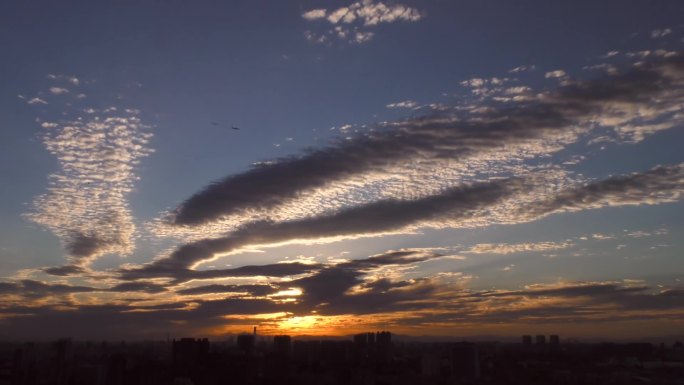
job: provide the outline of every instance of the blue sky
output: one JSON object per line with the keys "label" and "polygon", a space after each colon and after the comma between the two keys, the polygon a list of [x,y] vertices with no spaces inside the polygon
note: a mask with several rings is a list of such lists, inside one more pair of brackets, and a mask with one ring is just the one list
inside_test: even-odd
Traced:
{"label": "blue sky", "polygon": [[[386,3],[368,0],[356,2],[284,2],[250,1],[4,2],[0,7],[0,110],[0,297],[0,322],[15,335],[94,337],[96,319],[104,318],[107,333],[133,338],[153,337],[148,323],[161,321],[164,332],[219,335],[257,324],[267,331],[307,334],[344,334],[381,326],[409,334],[516,334],[548,329],[575,336],[644,337],[644,324],[670,335],[681,327],[684,163],[680,145],[684,139],[683,6],[674,1],[434,1]],[[68,319],[75,329],[40,328],[55,319]]]}

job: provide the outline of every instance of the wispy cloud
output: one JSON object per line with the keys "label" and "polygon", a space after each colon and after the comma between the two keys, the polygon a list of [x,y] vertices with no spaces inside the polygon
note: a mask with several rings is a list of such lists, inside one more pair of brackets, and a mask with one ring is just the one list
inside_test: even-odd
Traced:
{"label": "wispy cloud", "polygon": [[386,105],[387,108],[413,108],[417,106],[417,102],[410,100],[406,100],[404,101],[392,103]]}
{"label": "wispy cloud", "polygon": [[48,102],[38,97],[34,97],[27,101],[27,103],[32,105],[37,104],[48,104]]}
{"label": "wispy cloud", "polygon": [[72,75],[56,74],[49,74],[48,73],[47,78],[51,80],[67,82],[75,86],[79,86],[81,82],[80,81],[77,77]]}
{"label": "wispy cloud", "polygon": [[528,243],[508,244],[504,243],[494,244],[485,243],[476,245],[464,251],[464,253],[483,254],[507,254],[525,252],[535,252],[555,250],[563,249],[574,246],[569,242],[538,242],[536,243]]}
{"label": "wispy cloud", "polygon": [[511,69],[507,72],[512,73],[518,73],[530,71],[534,71],[536,68],[536,66],[534,65],[523,65]]}
{"label": "wispy cloud", "polygon": [[661,38],[671,34],[672,30],[669,28],[666,28],[662,29],[658,29],[652,30],[650,35],[652,39]]}
{"label": "wispy cloud", "polygon": [[69,93],[69,90],[65,88],[61,87],[50,87],[49,90],[52,94],[57,95],[68,93]]}
{"label": "wispy cloud", "polygon": [[563,70],[553,70],[555,71],[546,72],[545,75],[546,78],[562,78],[567,76],[566,72]]}
{"label": "wispy cloud", "polygon": [[615,206],[640,205],[651,205],[679,201],[684,194],[684,164],[669,166],[659,166],[645,172],[615,177],[591,183],[568,190],[548,199],[543,199],[531,206],[522,206],[518,208],[517,214],[528,218],[537,218],[554,213],[569,212]]}

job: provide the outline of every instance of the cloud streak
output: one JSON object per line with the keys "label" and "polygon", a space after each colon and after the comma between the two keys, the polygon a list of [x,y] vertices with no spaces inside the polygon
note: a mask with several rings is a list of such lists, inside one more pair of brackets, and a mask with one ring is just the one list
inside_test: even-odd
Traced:
{"label": "cloud streak", "polygon": [[549,199],[543,200],[532,206],[520,207],[517,214],[529,219],[534,219],[554,213],[569,212],[606,207],[637,205],[647,204],[651,205],[679,201],[684,193],[684,164],[668,166],[659,166],[642,173],[633,173],[628,175],[615,177],[591,183],[571,189]]}
{"label": "cloud streak", "polygon": [[279,244],[291,242],[318,242],[322,239],[337,240],[371,236],[400,231],[405,231],[408,226],[425,225],[430,221],[459,220],[471,217],[477,210],[493,204],[497,201],[523,187],[523,182],[519,180],[508,180],[497,182],[474,184],[452,189],[441,194],[412,201],[387,200],[347,209],[333,214],[286,222],[257,222],[246,225],[224,238],[206,239],[181,246],[167,257],[159,259],[141,269],[123,270],[124,277],[136,277],[143,273],[153,276],[173,276],[194,267],[199,263],[213,259],[218,254],[230,253],[246,246]]}
{"label": "cloud streak", "polygon": [[[503,105],[477,109],[473,106],[388,124],[377,131],[345,141],[335,146],[311,151],[300,156],[281,159],[262,165],[213,183],[181,204],[171,217],[167,233],[217,222],[224,230],[239,227],[243,221],[259,218],[266,220],[294,220],[308,213],[319,214],[322,206],[334,211],[351,203],[362,204],[386,198],[406,199],[428,196],[483,174],[504,175],[520,171],[524,161],[557,152],[598,127],[611,129],[614,133],[613,141],[637,141],[660,130],[671,128],[681,123],[684,116],[681,111],[684,98],[684,65],[681,55],[638,64],[621,73],[587,81],[569,82],[555,91],[532,94],[516,102],[512,99]],[[406,194],[406,185],[413,196]]]}
{"label": "cloud streak", "polygon": [[[128,279],[147,276],[158,277],[182,277],[199,264],[248,246],[271,246],[292,243],[315,243],[382,235],[397,232],[405,232],[423,228],[451,228],[485,226],[497,223],[509,224],[533,221],[554,213],[594,209],[611,206],[621,206],[668,203],[679,200],[684,192],[684,164],[670,166],[660,166],[642,173],[635,173],[568,188],[546,196],[540,196],[538,186],[544,184],[544,178],[535,181],[534,177],[504,179],[463,186],[445,191],[441,194],[414,200],[386,200],[343,210],[333,214],[286,222],[255,222],[245,226],[225,237],[198,241],[181,246],[168,256],[157,260],[143,267],[123,271],[123,276]],[[520,244],[507,247],[501,246],[491,246],[488,250],[474,249],[474,253],[489,252],[504,253],[526,251],[534,251],[569,247],[569,244]]]}

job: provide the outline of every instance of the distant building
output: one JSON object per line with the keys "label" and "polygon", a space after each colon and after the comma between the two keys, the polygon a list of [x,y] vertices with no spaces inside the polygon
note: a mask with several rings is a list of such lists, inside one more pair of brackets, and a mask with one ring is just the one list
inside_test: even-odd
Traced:
{"label": "distant building", "polygon": [[553,348],[558,348],[560,344],[560,342],[559,335],[550,335],[549,338],[549,345]]}
{"label": "distant building", "polygon": [[293,344],[293,357],[296,362],[303,365],[312,365],[316,363],[320,360],[320,341],[309,341],[295,340]]}
{"label": "distant building", "polygon": [[480,377],[480,371],[479,356],[477,347],[474,343],[462,342],[453,344],[451,351],[452,364],[453,372],[453,376],[460,379],[474,379]]}
{"label": "distant building", "polygon": [[392,348],[391,333],[387,331],[378,331],[356,334],[353,338],[353,347],[355,359],[360,362],[362,361],[371,360],[377,363],[388,363],[392,357]]}
{"label": "distant building", "polygon": [[74,364],[74,359],[73,343],[70,338],[66,338],[55,341],[51,344],[55,354],[53,362],[51,377],[54,384],[59,385],[67,385],[71,380],[73,374]]}
{"label": "distant building", "polygon": [[544,335],[537,335],[535,339],[536,341],[536,345],[541,346],[545,346],[546,344],[546,336]]}
{"label": "distant building", "polygon": [[105,373],[105,385],[125,385],[125,375],[127,362],[126,357],[123,353],[119,353],[111,355],[107,361]]}
{"label": "distant building", "polygon": [[255,335],[253,334],[244,333],[237,336],[237,345],[239,349],[247,353],[251,353],[254,348],[255,344]]}
{"label": "distant building", "polygon": [[273,337],[273,344],[274,352],[277,356],[285,358],[289,358],[291,354],[292,344],[291,337],[288,335],[278,335]]}
{"label": "distant building", "polygon": [[209,340],[206,338],[199,339],[189,338],[182,338],[179,340],[173,340],[172,345],[172,354],[173,366],[177,369],[179,373],[185,373],[199,365],[208,358],[210,347]]}
{"label": "distant building", "polygon": [[387,331],[376,332],[376,337],[375,339],[378,345],[387,345],[391,344],[391,333]]}
{"label": "distant building", "polygon": [[524,347],[528,348],[532,346],[532,336],[530,335],[523,335],[522,338],[522,343]]}
{"label": "distant building", "polygon": [[353,338],[353,340],[354,344],[358,347],[364,347],[368,345],[368,333],[359,333],[361,334],[356,334]]}
{"label": "distant building", "polygon": [[383,364],[391,362],[392,358],[393,350],[392,340],[391,337],[391,333],[387,331],[376,332],[376,337],[375,339],[377,347],[375,352],[376,354],[376,361]]}

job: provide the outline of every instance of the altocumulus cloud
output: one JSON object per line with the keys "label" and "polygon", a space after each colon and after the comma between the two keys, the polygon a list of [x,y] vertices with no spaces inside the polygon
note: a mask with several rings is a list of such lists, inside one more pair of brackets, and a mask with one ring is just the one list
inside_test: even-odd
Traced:
{"label": "altocumulus cloud", "polygon": [[[445,276],[405,279],[404,269],[445,256],[437,249],[401,249],[361,259],[331,263],[282,263],[199,270],[200,263],[241,250],[294,243],[307,244],[415,231],[424,228],[457,228],[519,223],[558,213],[618,206],[667,203],[680,200],[684,191],[684,164],[666,165],[605,179],[585,181],[556,166],[524,164],[560,150],[582,138],[591,140],[596,127],[613,132],[607,141],[634,143],[654,133],[682,125],[684,63],[680,55],[649,55],[636,64],[589,81],[566,80],[557,90],[540,92],[501,86],[503,95],[526,95],[525,99],[490,99],[488,103],[467,105],[389,124],[383,128],[330,147],[265,164],[214,183],[182,203],[166,225],[170,231],[202,230],[207,225],[217,225],[217,231],[186,243],[147,264],[110,272],[105,288],[26,280],[0,283],[2,325],[16,334],[35,332],[35,326],[47,322],[64,328],[63,334],[98,335],[103,331],[122,336],[146,335],[161,330],[205,331],[239,322],[241,317],[278,313],[280,318],[316,314],[322,316],[371,315],[395,325],[433,327],[458,323],[498,324],[502,321],[528,323],[612,321],[618,319],[682,319],[682,289],[669,287],[657,292],[648,287],[620,282],[573,282],[551,285],[530,285],[520,290],[467,290],[459,283],[444,283]],[[41,222],[61,236],[70,255],[71,265],[45,270],[56,275],[83,274],[86,263],[104,252],[130,253],[131,232],[117,233],[133,222],[124,199],[130,188],[135,163],[150,150],[139,140],[136,154],[122,174],[122,192],[114,208],[129,215],[118,221],[114,234],[86,231],[99,223],[59,217],[40,205],[41,200],[81,202],[83,197],[75,192],[89,186],[77,180],[103,182],[92,177],[97,167],[86,167],[91,158],[76,160],[81,154],[54,150],[64,168],[52,186],[75,186],[67,194],[53,188],[37,199],[33,215],[51,219]],[[61,122],[46,126],[48,146],[70,126],[70,135],[84,133],[88,145],[116,130],[87,127],[100,119],[77,124]],[[568,243],[492,244],[469,250],[473,253],[507,253],[570,248]],[[140,120],[109,120],[110,124],[147,141]],[[103,294],[114,299],[111,305],[93,305],[88,297]],[[394,182],[416,188],[409,195],[393,189]],[[110,207],[95,200],[83,213]],[[73,97],[75,90],[54,97]],[[454,272],[450,277],[458,280],[467,278]],[[138,129],[126,129],[132,121]],[[31,299],[23,303],[12,298]],[[325,9],[322,18],[331,16]]]}
{"label": "altocumulus cloud", "polygon": [[[449,228],[484,226],[496,223],[510,224],[532,221],[554,213],[592,209],[613,206],[668,203],[680,199],[684,191],[684,164],[672,166],[660,166],[642,173],[635,173],[562,189],[551,193],[535,187],[554,180],[547,178],[547,174],[496,180],[463,186],[445,191],[441,194],[414,200],[386,200],[342,210],[334,214],[284,222],[257,222],[248,224],[225,237],[201,240],[181,246],[169,255],[140,268],[135,268],[121,271],[124,278],[132,279],[149,276],[154,277],[174,277],[178,279],[189,274],[189,270],[221,254],[234,252],[243,247],[255,245],[265,246],[292,243],[313,243],[382,235],[422,228]],[[539,246],[518,246],[515,251],[538,250]],[[544,245],[549,248],[563,248],[567,245]]]}
{"label": "altocumulus cloud", "polygon": [[363,43],[372,39],[374,35],[369,29],[380,24],[397,22],[401,21],[408,22],[414,22],[423,18],[423,14],[417,9],[400,4],[387,4],[370,0],[363,0],[332,10],[322,9],[313,9],[303,13],[301,17],[308,21],[325,21],[332,26],[323,33],[317,33],[307,30],[304,35],[310,42],[322,43],[327,41],[330,37],[353,43]]}
{"label": "altocumulus cloud", "polygon": [[[122,270],[123,276],[129,279],[150,276],[184,279],[199,264],[253,245],[270,246],[292,243],[315,243],[411,231],[421,228],[470,227],[530,221],[554,213],[617,206],[674,202],[682,197],[682,165],[661,166],[645,172],[586,183],[575,180],[561,169],[552,167],[537,168],[521,166],[522,162],[557,151],[585,136],[589,137],[596,126],[612,130],[616,140],[633,141],[623,130],[634,125],[662,127],[662,120],[670,121],[664,129],[681,124],[684,95],[684,61],[681,55],[660,55],[649,61],[642,61],[621,72],[588,81],[572,81],[554,91],[540,92],[531,101],[503,103],[477,112],[436,114],[394,123],[379,132],[361,136],[338,145],[261,166],[208,186],[179,207],[169,227],[193,227],[228,218],[228,235],[191,241],[144,267]],[[426,179],[416,176],[422,190],[410,197],[377,195],[343,204],[319,204],[310,210],[309,192],[316,194],[339,193],[347,179],[366,188],[406,168]],[[277,210],[301,204],[309,215],[274,215]],[[438,165],[461,170],[454,174],[442,174]]]}
{"label": "altocumulus cloud", "polygon": [[286,221],[341,208],[351,204],[363,204],[387,198],[412,199],[431,195],[482,175],[503,176],[520,172],[523,161],[557,152],[582,137],[591,136],[597,127],[611,130],[613,136],[605,140],[635,142],[653,133],[681,125],[684,116],[681,112],[684,99],[684,63],[681,55],[639,63],[618,74],[587,81],[574,81],[553,91],[534,94],[533,98],[480,108],[476,105],[466,106],[450,112],[443,112],[389,124],[383,129],[345,141],[338,145],[271,162],[213,183],[182,203],[170,217],[170,225],[161,230],[160,234],[182,233],[189,228],[214,222],[220,223],[219,233],[255,219]]}
{"label": "altocumulus cloud", "polygon": [[[61,268],[46,269],[49,274],[64,275],[82,272],[82,268],[95,258],[107,253],[128,254],[133,251],[133,240],[136,228],[126,197],[131,191],[136,178],[135,169],[140,160],[152,151],[147,145],[151,135],[134,111],[118,114],[115,107],[71,120],[61,120],[57,122],[43,122],[44,132],[42,137],[45,148],[59,160],[60,170],[50,175],[47,192],[35,198],[30,212],[25,215],[28,219],[49,229],[59,237],[68,253],[70,264]],[[79,84],[78,79],[72,76],[50,75],[49,79],[67,81],[74,87]],[[51,92],[62,97],[68,97],[61,87],[50,87]]]}

